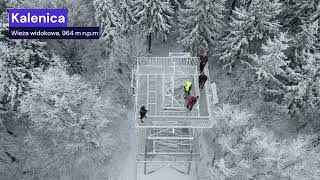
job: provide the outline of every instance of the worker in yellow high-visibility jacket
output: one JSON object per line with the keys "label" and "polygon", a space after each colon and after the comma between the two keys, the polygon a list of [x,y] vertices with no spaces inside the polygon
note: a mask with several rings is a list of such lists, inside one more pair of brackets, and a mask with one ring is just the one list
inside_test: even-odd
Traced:
{"label": "worker in yellow high-visibility jacket", "polygon": [[187,95],[190,95],[190,93],[192,86],[192,82],[191,81],[187,81],[185,85],[184,86],[184,90]]}

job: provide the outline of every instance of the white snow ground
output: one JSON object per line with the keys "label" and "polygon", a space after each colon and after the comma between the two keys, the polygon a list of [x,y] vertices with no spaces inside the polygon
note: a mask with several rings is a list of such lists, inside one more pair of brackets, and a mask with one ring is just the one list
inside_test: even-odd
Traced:
{"label": "white snow ground", "polygon": [[169,167],[165,167],[165,168],[159,170],[153,173],[148,175],[144,175],[142,169],[139,173],[138,171],[137,178],[138,176],[137,180],[196,180],[196,178],[192,175],[184,175],[177,171]]}
{"label": "white snow ground", "polygon": [[175,39],[173,38],[168,38],[168,42],[159,44],[156,44],[152,46],[152,52],[150,56],[155,57],[167,57],[169,56],[169,52],[183,52],[183,48],[177,44]]}

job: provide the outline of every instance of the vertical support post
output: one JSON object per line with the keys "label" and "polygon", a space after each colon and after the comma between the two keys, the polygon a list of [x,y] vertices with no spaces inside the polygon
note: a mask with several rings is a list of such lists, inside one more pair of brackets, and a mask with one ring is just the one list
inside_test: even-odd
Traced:
{"label": "vertical support post", "polygon": [[149,77],[149,73],[147,76],[147,102],[146,107],[147,105],[147,110],[149,110],[149,82],[150,78]]}
{"label": "vertical support post", "polygon": [[174,101],[174,93],[175,81],[175,77],[176,65],[174,61],[173,63],[173,75],[171,77],[172,84],[172,88],[171,92],[172,90],[171,94],[172,98],[171,96],[172,103],[171,101],[171,107],[173,107]]}
{"label": "vertical support post", "polygon": [[148,52],[151,53],[151,47],[152,37],[150,32],[147,36],[148,40]]}
{"label": "vertical support post", "polygon": [[147,166],[148,152],[148,148],[147,150],[148,144],[148,129],[146,129],[145,145],[144,162],[144,174],[147,174]]}
{"label": "vertical support post", "polygon": [[[201,96],[201,92],[199,88],[199,92],[197,91],[196,93],[199,93],[195,95],[199,95],[199,98],[198,103],[197,103],[195,108],[197,109],[198,115],[199,117],[200,115],[200,102],[202,97]],[[199,80],[198,76],[199,78],[198,68],[195,68],[194,85],[199,87]],[[195,87],[195,91],[197,88]]]}
{"label": "vertical support post", "polygon": [[139,112],[138,102],[139,90],[139,85],[140,75],[136,74],[136,81],[135,96],[135,105],[134,109],[135,107],[134,111],[135,110],[134,115],[134,119],[135,123],[134,121],[136,127],[138,127],[137,118],[137,112]]}
{"label": "vertical support post", "polygon": [[189,140],[192,141],[191,145],[192,143],[191,147],[190,156],[188,160],[188,167],[187,174],[189,174],[191,169],[192,159],[193,152],[193,148],[195,140],[195,137],[193,140]]}
{"label": "vertical support post", "polygon": [[135,153],[135,157],[136,161],[135,168],[135,176],[134,180],[137,180],[138,172],[139,156],[140,143],[139,134],[141,133],[140,128],[137,128],[136,126],[135,131],[136,137],[135,142],[136,140]]}
{"label": "vertical support post", "polygon": [[139,62],[141,58],[137,58],[136,70],[135,79],[136,80],[135,87],[136,85],[135,90],[135,109],[134,116],[135,126],[138,127],[137,118],[136,120],[137,116],[137,112],[139,112],[138,107],[139,109],[138,104],[139,106],[138,101],[139,92],[140,88],[139,90],[140,85],[139,80],[140,82],[140,77],[139,73],[140,71]]}
{"label": "vertical support post", "polygon": [[164,73],[162,76],[161,82],[162,80],[162,104],[161,105],[164,109],[165,105],[165,100],[166,94],[165,83],[165,79],[166,77]]}

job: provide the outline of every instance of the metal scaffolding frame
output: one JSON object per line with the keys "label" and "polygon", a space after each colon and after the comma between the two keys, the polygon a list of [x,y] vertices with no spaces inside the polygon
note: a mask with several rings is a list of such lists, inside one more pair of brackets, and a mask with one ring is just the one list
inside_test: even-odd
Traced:
{"label": "metal scaffolding frame", "polygon": [[[143,164],[144,174],[149,174],[168,166],[182,173],[189,174],[192,162],[199,158],[199,128],[210,128],[214,125],[212,108],[214,103],[213,96],[213,92],[209,83],[206,83],[204,89],[200,91],[199,86],[199,72],[198,68],[199,64],[199,58],[195,57],[190,57],[190,53],[170,53],[168,57],[141,57],[137,58],[137,64],[132,74],[132,85],[135,102],[135,114],[134,119],[136,124],[138,141],[137,146],[137,164]],[[191,93],[194,97],[199,95],[200,99],[190,112],[186,107],[186,101],[183,87],[187,80],[193,82]],[[139,112],[141,106],[145,106],[148,111],[147,118],[143,118],[144,122],[140,122],[140,117]],[[204,70],[208,77],[208,82],[211,82],[207,65]]]}

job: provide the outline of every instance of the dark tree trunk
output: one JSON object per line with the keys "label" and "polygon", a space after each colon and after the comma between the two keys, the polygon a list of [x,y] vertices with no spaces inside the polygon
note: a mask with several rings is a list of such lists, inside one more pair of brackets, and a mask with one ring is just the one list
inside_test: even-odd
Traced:
{"label": "dark tree trunk", "polygon": [[232,14],[236,4],[238,0],[233,0],[230,11],[229,16],[229,20]]}
{"label": "dark tree trunk", "polygon": [[247,10],[249,8],[252,2],[252,0],[249,0],[247,3]]}
{"label": "dark tree trunk", "polygon": [[8,134],[14,137],[16,137],[15,133],[14,133],[11,131],[10,130],[6,130]]}
{"label": "dark tree trunk", "polygon": [[149,53],[151,53],[151,49],[152,39],[151,33],[149,33],[147,37],[148,39],[148,49]]}
{"label": "dark tree trunk", "polygon": [[8,152],[6,150],[5,154],[11,159],[11,162],[15,162],[17,159],[12,155]]}

